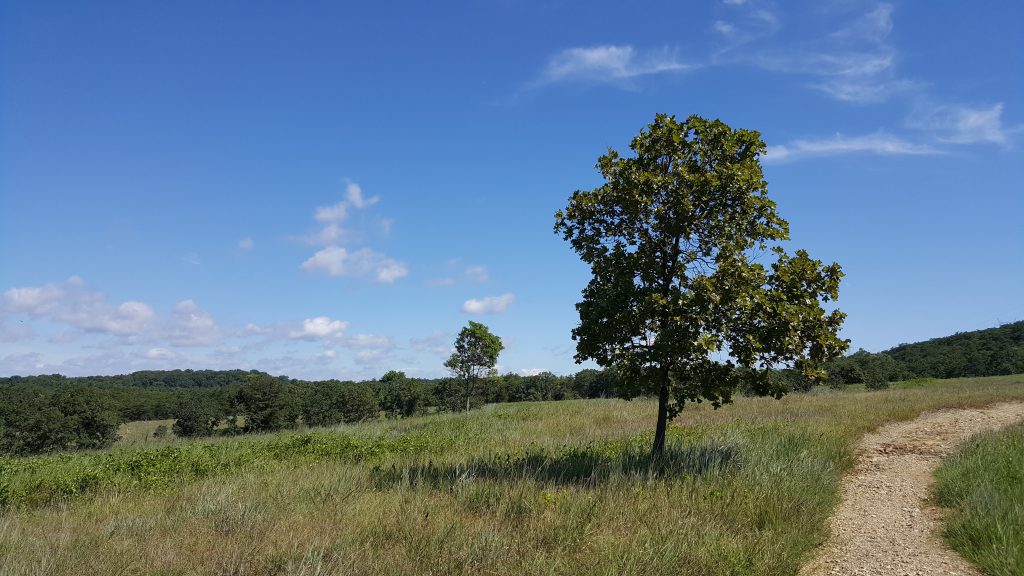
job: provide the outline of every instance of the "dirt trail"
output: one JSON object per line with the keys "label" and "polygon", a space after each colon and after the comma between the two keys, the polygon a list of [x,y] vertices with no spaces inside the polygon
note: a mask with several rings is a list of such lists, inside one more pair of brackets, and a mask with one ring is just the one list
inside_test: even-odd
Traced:
{"label": "dirt trail", "polygon": [[801,575],[876,575],[883,576],[978,575],[977,570],[944,544],[941,537],[942,511],[928,503],[935,467],[960,443],[977,432],[999,428],[1024,419],[1024,402],[998,404],[984,409],[957,409],[928,413],[912,421],[886,425],[865,436],[860,444],[857,462],[853,470],[844,480],[841,505],[831,522],[832,536],[815,559],[801,570]]}

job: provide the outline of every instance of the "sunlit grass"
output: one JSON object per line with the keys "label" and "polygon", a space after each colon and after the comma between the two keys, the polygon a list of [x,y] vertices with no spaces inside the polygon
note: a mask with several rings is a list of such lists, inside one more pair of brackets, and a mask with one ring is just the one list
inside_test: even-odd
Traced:
{"label": "sunlit grass", "polygon": [[[84,468],[168,449],[210,454],[201,475],[178,475],[150,483],[127,481],[119,473],[60,504],[64,496],[45,504],[14,500],[0,521],[0,564],[8,574],[405,574],[409,573],[678,574],[792,574],[827,534],[827,519],[839,498],[839,479],[852,462],[858,436],[886,421],[909,419],[928,409],[985,405],[1007,399],[1024,399],[1024,376],[903,384],[881,392],[818,390],[781,399],[741,398],[717,412],[706,405],[688,406],[671,428],[668,458],[654,466],[647,457],[656,410],[653,401],[597,400],[487,406],[479,411],[346,426],[331,430],[200,441],[177,441],[172,446],[31,459],[51,477],[69,460]],[[11,490],[40,485],[38,476],[7,476]],[[359,447],[356,456],[338,447]]]}
{"label": "sunlit grass", "polygon": [[953,509],[944,531],[950,544],[965,557],[977,564],[987,574],[995,576],[1019,576],[1024,574],[1024,423],[1003,430],[983,433],[974,436],[954,455],[946,460],[936,472],[936,496],[939,504]]}

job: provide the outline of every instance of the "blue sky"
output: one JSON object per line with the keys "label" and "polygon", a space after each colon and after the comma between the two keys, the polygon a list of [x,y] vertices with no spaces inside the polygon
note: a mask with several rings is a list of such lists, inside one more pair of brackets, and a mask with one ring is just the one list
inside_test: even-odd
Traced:
{"label": "blue sky", "polygon": [[609,146],[619,150],[659,112],[717,117],[733,126],[759,130],[770,148],[763,162],[771,196],[791,225],[792,243],[845,268],[839,306],[849,314],[842,336],[869,350],[1024,319],[1024,152],[1024,6],[1009,0],[980,3],[835,1],[793,3],[746,0],[635,3],[481,1],[444,3],[8,2],[0,6],[0,374],[106,374],[157,368],[253,368],[303,378],[374,378],[393,368],[418,376],[437,376],[457,332],[470,319],[487,323],[505,342],[501,371],[574,373],[571,331],[588,270],[552,230],[554,214],[573,191],[601,184],[593,164]]}

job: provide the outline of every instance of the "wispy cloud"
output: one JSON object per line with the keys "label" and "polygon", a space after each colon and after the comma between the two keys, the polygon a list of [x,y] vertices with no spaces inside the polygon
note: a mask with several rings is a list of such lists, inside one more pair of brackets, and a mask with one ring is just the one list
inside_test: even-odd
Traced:
{"label": "wispy cloud", "polygon": [[775,35],[781,27],[780,19],[770,4],[751,3],[729,7],[730,17],[713,21],[712,30],[726,43],[712,59],[717,64],[749,64],[769,71],[808,77],[810,87],[840,101],[859,104],[882,102],[899,93],[910,92],[922,87],[922,83],[897,76],[898,52],[889,39],[893,26],[893,5],[886,3],[875,4],[871,9],[833,27],[831,31],[813,38],[791,42],[753,43]]}
{"label": "wispy cloud", "polygon": [[149,359],[158,360],[173,360],[179,357],[178,354],[165,348],[156,347],[148,350],[144,353],[144,356]]}
{"label": "wispy cloud", "polygon": [[563,50],[551,56],[536,83],[540,85],[574,81],[579,82],[621,84],[625,81],[643,76],[681,72],[694,68],[692,64],[682,62],[672,49],[637,51],[632,45],[601,45],[589,47],[576,47]]}
{"label": "wispy cloud", "polygon": [[446,357],[451,354],[453,348],[451,339],[451,335],[443,331],[436,331],[425,337],[421,338],[413,338],[409,341],[411,349],[422,352],[426,352],[441,357]]}
{"label": "wispy cloud", "polygon": [[985,107],[974,107],[962,105],[920,105],[907,123],[912,127],[933,133],[938,141],[953,144],[990,143],[1004,145],[1008,144],[1012,135],[1021,132],[1024,126],[1004,127],[1002,117],[1004,107],[1002,102]]}
{"label": "wispy cloud", "polygon": [[237,245],[238,249],[247,250],[254,248],[255,244],[251,238],[247,237],[240,240]]}
{"label": "wispy cloud", "polygon": [[364,197],[361,187],[355,183],[348,183],[346,187],[346,201],[355,208],[362,209],[377,203],[379,200],[379,196]]}
{"label": "wispy cloud", "polygon": [[777,163],[793,161],[812,157],[831,156],[849,154],[904,155],[930,155],[943,153],[938,149],[929,145],[911,142],[896,136],[883,132],[878,132],[873,134],[857,136],[845,136],[839,133],[830,138],[816,139],[799,139],[782,145],[770,146],[764,157],[765,163]]}
{"label": "wispy cloud", "polygon": [[466,266],[460,273],[456,270],[460,267],[460,259],[452,259],[447,264],[447,270],[445,275],[428,279],[425,283],[429,286],[438,287],[443,287],[452,286],[460,282],[460,279],[466,282],[475,283],[484,283],[489,281],[490,277],[489,272],[487,267],[482,265],[474,265]]}
{"label": "wispy cloud", "polygon": [[713,21],[711,28],[725,44],[720,50],[727,51],[748,44],[756,40],[771,36],[777,32],[781,26],[778,15],[772,10],[766,6],[748,6],[746,2],[724,2],[732,8],[725,17]]}
{"label": "wispy cloud", "polygon": [[884,42],[893,29],[893,21],[892,17],[894,6],[888,3],[879,3],[869,12],[857,18],[845,26],[833,32],[830,36],[834,39],[842,41],[862,42],[867,41],[880,43]]}
{"label": "wispy cloud", "polygon": [[489,278],[489,273],[487,267],[480,265],[468,266],[464,271],[464,275],[468,281],[478,283],[488,282]]}
{"label": "wispy cloud", "polygon": [[464,313],[475,314],[496,314],[505,312],[508,308],[515,300],[515,295],[511,293],[507,293],[499,296],[486,297],[478,299],[469,299],[464,302],[461,309]]}

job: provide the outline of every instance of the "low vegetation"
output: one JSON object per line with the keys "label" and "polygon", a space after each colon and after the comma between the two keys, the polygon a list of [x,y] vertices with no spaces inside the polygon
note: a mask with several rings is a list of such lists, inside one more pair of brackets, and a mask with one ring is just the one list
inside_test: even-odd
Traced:
{"label": "low vegetation", "polygon": [[994,576],[1018,576],[1024,573],[1024,423],[1000,431],[988,432],[973,437],[953,456],[945,461],[936,473],[936,498],[941,505],[953,509],[946,526],[945,535],[950,545],[965,557],[978,565],[987,574]]}
{"label": "low vegetation", "polygon": [[0,520],[0,563],[8,574],[190,574],[392,574],[405,573],[792,574],[827,534],[827,519],[839,499],[839,479],[851,464],[859,435],[887,421],[908,419],[935,408],[978,406],[1009,399],[1024,399],[1024,375],[998,378],[913,382],[877,392],[820,388],[778,400],[742,397],[725,409],[713,410],[706,404],[688,406],[669,428],[665,456],[652,464],[649,453],[656,404],[651,400],[591,400],[491,405],[473,411],[361,423],[332,429],[201,440],[175,440],[169,445],[4,459],[2,476],[8,505]]}

